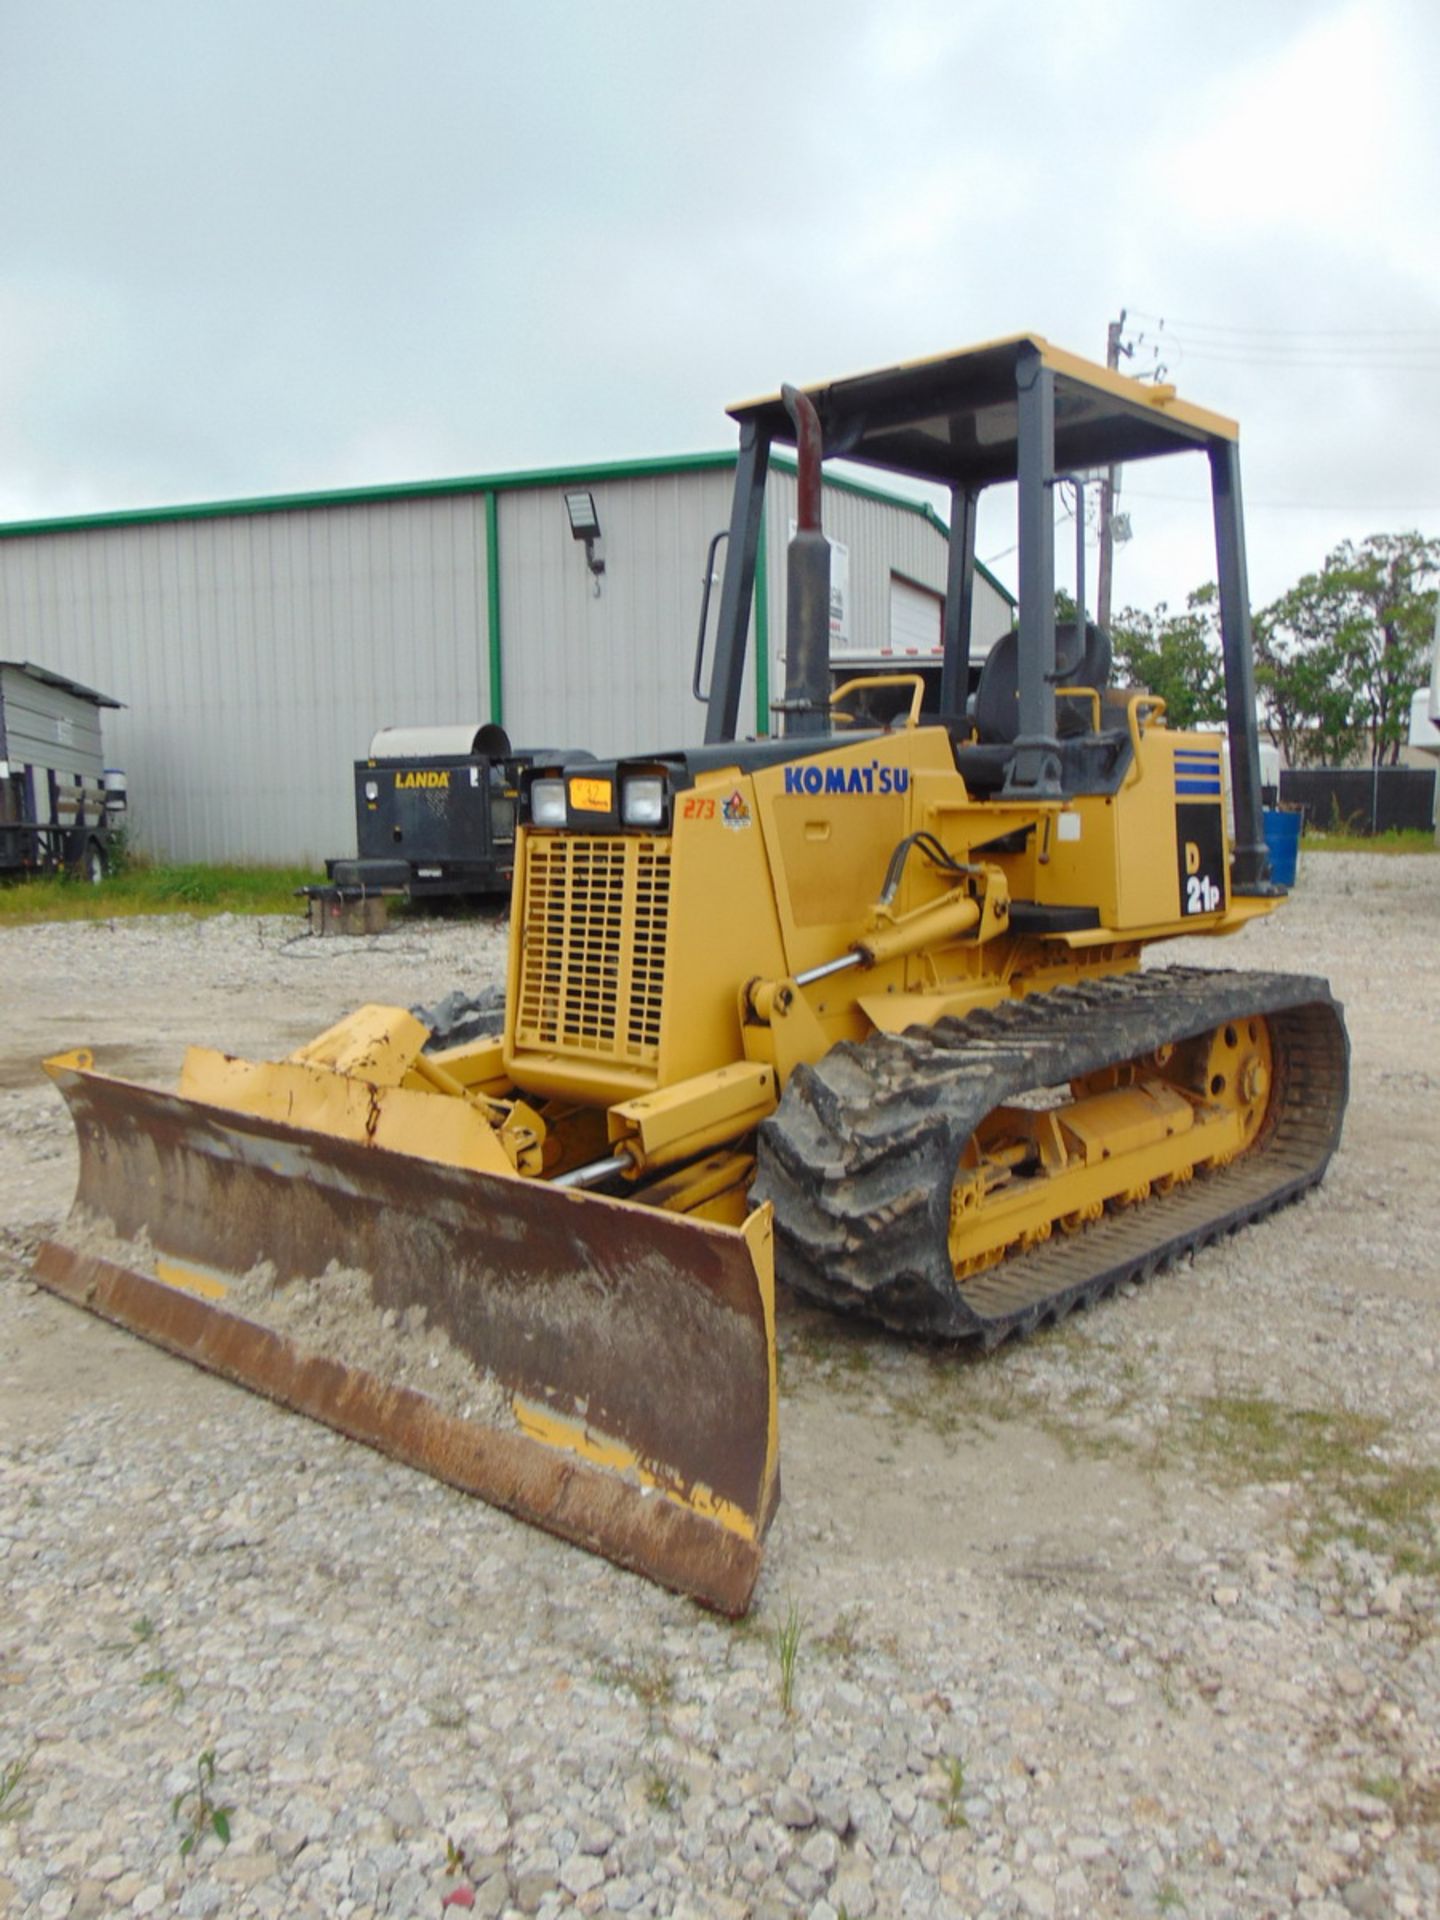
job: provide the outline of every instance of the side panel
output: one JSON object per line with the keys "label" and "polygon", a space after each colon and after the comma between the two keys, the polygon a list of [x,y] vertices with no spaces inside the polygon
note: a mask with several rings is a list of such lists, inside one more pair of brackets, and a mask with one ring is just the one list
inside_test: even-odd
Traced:
{"label": "side panel", "polygon": [[[507,860],[514,838],[513,790],[501,783],[492,790],[492,763],[480,756],[449,761],[361,762],[354,769],[356,796],[356,833],[360,857],[418,862],[487,860],[492,854],[492,799],[499,800]],[[371,786],[377,790],[374,801],[367,796]]]}
{"label": "side panel", "polygon": [[1176,927],[1194,920],[1198,928],[1227,911],[1230,897],[1224,826],[1223,742],[1220,736],[1178,733],[1154,726],[1143,737],[1140,756],[1117,795],[1082,797],[1038,830],[1032,846],[1011,880],[1017,892],[1049,905],[1095,908],[1102,926],[1123,930]]}
{"label": "side panel", "polygon": [[947,737],[935,728],[881,735],[815,758],[768,769],[755,777],[756,798],[769,856],[785,946],[784,973],[797,973],[839,957],[854,941],[880,892],[889,858],[911,825],[911,781],[919,773],[944,775],[959,789]]}

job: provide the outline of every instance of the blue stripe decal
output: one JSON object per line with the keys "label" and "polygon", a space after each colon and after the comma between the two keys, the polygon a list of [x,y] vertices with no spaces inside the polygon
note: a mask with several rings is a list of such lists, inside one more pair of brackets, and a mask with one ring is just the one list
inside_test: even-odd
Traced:
{"label": "blue stripe decal", "polygon": [[1219,781],[1209,781],[1177,779],[1175,786],[1176,794],[1220,796],[1221,788]]}

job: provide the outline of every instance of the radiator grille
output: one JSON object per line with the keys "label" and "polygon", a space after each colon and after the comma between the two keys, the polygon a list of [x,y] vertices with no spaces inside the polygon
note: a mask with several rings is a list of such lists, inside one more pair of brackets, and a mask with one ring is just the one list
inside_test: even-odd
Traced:
{"label": "radiator grille", "polygon": [[533,836],[528,842],[516,1035],[517,1045],[635,1066],[652,1066],[658,1061],[670,892],[670,842],[616,835],[590,838]]}

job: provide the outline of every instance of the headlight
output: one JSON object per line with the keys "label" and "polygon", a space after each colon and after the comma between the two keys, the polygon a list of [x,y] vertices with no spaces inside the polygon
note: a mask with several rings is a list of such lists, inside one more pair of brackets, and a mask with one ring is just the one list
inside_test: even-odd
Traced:
{"label": "headlight", "polygon": [[664,820],[665,786],[664,778],[657,776],[637,776],[622,781],[621,806],[621,817],[624,824],[632,826],[659,826]]}
{"label": "headlight", "polygon": [[375,803],[378,799],[378,783],[372,780],[367,780],[364,785],[364,796],[367,802]]}
{"label": "headlight", "polygon": [[530,792],[530,807],[532,824],[538,827],[564,827],[567,818],[564,780],[541,780],[533,783]]}

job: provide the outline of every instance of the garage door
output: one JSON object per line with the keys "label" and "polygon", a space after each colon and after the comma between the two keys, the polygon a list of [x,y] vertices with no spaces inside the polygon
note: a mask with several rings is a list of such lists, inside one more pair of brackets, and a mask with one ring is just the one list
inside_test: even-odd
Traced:
{"label": "garage door", "polygon": [[939,594],[892,573],[890,584],[890,651],[896,655],[912,657],[938,655],[943,651],[943,597]]}

